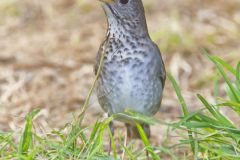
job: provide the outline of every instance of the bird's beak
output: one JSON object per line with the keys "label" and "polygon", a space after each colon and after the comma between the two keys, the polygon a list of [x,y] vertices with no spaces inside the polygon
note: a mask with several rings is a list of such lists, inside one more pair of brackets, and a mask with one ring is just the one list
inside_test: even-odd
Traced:
{"label": "bird's beak", "polygon": [[108,3],[109,4],[114,2],[114,0],[98,0],[105,3]]}

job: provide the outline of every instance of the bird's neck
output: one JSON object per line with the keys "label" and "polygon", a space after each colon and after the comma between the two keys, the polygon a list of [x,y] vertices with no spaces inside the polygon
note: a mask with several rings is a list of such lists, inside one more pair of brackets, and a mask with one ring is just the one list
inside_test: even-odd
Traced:
{"label": "bird's neck", "polygon": [[145,37],[149,37],[148,31],[146,23],[146,21],[134,21],[121,20],[117,20],[113,18],[109,18],[111,19],[108,19],[108,33],[110,38],[118,38],[120,39],[126,37],[140,37],[138,38]]}

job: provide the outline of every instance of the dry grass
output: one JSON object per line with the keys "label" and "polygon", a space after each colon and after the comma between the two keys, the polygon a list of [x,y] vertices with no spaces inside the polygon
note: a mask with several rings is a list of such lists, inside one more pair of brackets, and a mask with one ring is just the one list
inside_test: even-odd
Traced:
{"label": "dry grass", "polygon": [[[72,120],[72,113],[78,113],[88,92],[90,85],[94,81],[93,66],[98,47],[105,35],[106,29],[106,20],[98,2],[86,0],[47,0],[43,1],[31,0],[1,0],[0,5],[0,100],[0,130],[19,130],[22,126],[23,118],[27,112],[35,108],[42,108],[41,115],[37,120],[37,125],[36,129],[42,132],[50,128],[61,127]],[[175,76],[180,83],[185,98],[193,109],[198,106],[198,102],[194,101],[196,92],[200,93],[211,100],[213,87],[214,76],[212,70],[213,66],[201,53],[199,49],[204,48],[214,54],[218,55],[232,64],[236,64],[240,57],[239,39],[240,35],[240,21],[239,0],[226,1],[222,0],[187,0],[177,1],[149,0],[145,2],[149,28],[152,37],[159,45],[162,50],[167,70]],[[162,108],[157,117],[166,121],[175,119],[181,114],[173,91],[167,82]],[[102,114],[94,95],[85,121],[94,123],[96,115]],[[157,126],[153,128],[153,138],[163,139],[159,134],[164,135],[163,129]]]}

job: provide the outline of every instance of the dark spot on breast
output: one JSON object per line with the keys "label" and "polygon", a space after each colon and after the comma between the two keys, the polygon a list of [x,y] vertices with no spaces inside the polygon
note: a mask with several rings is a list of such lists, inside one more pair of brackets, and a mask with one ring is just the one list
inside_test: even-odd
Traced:
{"label": "dark spot on breast", "polygon": [[147,68],[151,68],[152,67],[154,63],[151,61],[147,64]]}
{"label": "dark spot on breast", "polygon": [[148,54],[144,52],[142,55],[144,56],[142,57],[146,57],[144,58],[148,57]]}
{"label": "dark spot on breast", "polygon": [[144,73],[142,69],[138,71],[138,73],[139,75]]}
{"label": "dark spot on breast", "polygon": [[125,64],[123,65],[128,65],[130,63],[129,60],[130,59],[124,59],[121,61]]}
{"label": "dark spot on breast", "polygon": [[111,60],[110,62],[109,60],[109,65],[111,65],[115,62]]}
{"label": "dark spot on breast", "polygon": [[132,66],[132,69],[134,69],[138,66],[137,65],[135,62]]}
{"label": "dark spot on breast", "polygon": [[128,48],[124,48],[124,52],[126,52],[130,50]]}
{"label": "dark spot on breast", "polygon": [[148,104],[145,104],[144,107],[146,110],[148,108]]}
{"label": "dark spot on breast", "polygon": [[113,82],[113,79],[111,77],[113,76],[108,76],[108,80],[109,82]]}
{"label": "dark spot on breast", "polygon": [[127,59],[129,61],[133,60],[132,59],[132,57],[126,57],[128,58],[124,58]]}
{"label": "dark spot on breast", "polygon": [[135,57],[134,59],[135,63],[139,66],[143,65],[143,63],[139,58]]}
{"label": "dark spot on breast", "polygon": [[104,76],[105,78],[106,74],[106,70],[104,69],[103,68],[101,73],[103,77]]}
{"label": "dark spot on breast", "polygon": [[116,61],[117,58],[116,55],[113,55],[112,60],[112,62]]}
{"label": "dark spot on breast", "polygon": [[134,42],[130,42],[131,47],[132,46],[136,44]]}
{"label": "dark spot on breast", "polygon": [[121,54],[121,50],[120,50],[116,52],[118,53],[116,54]]}
{"label": "dark spot on breast", "polygon": [[104,61],[104,64],[103,69],[109,69],[106,67],[110,64],[109,63],[108,61]]}
{"label": "dark spot on breast", "polygon": [[136,81],[140,81],[140,78],[139,77],[135,77],[134,80]]}
{"label": "dark spot on breast", "polygon": [[[114,86],[116,87],[116,90],[120,91],[120,88],[118,86]],[[118,94],[118,96],[119,96],[119,95]]]}
{"label": "dark spot on breast", "polygon": [[133,91],[132,93],[131,91],[130,96],[133,97],[134,95]]}
{"label": "dark spot on breast", "polygon": [[144,64],[141,60],[139,63],[139,66],[142,66]]}
{"label": "dark spot on breast", "polygon": [[137,46],[143,47],[144,45],[144,43],[140,42],[136,43],[139,45]]}
{"label": "dark spot on breast", "polygon": [[146,70],[146,73],[151,73],[151,68],[147,67],[149,68]]}
{"label": "dark spot on breast", "polygon": [[116,75],[116,71],[109,71],[109,72],[111,76],[115,76]]}
{"label": "dark spot on breast", "polygon": [[132,52],[129,52],[126,54],[131,55],[132,55]]}
{"label": "dark spot on breast", "polygon": [[134,60],[134,61],[139,62],[140,61],[139,58],[135,57]]}
{"label": "dark spot on breast", "polygon": [[119,84],[123,84],[123,79],[118,79],[117,82]]}

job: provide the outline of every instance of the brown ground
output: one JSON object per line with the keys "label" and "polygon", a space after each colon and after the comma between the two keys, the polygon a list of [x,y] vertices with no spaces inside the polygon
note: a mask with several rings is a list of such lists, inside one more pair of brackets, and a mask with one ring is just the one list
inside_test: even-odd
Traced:
{"label": "brown ground", "polygon": [[[24,116],[34,108],[42,108],[37,125],[47,131],[51,128],[63,127],[67,122],[71,122],[73,113],[78,114],[94,78],[93,65],[98,48],[106,33],[106,19],[100,5],[97,0],[1,0],[0,5],[0,124],[0,130],[8,131],[21,129]],[[235,66],[240,57],[240,47],[239,43],[240,31],[240,0],[180,0],[144,0],[149,28],[152,37],[159,45],[162,51],[167,71],[172,73],[179,82],[181,86],[183,94],[192,110],[200,105],[195,95],[199,92],[213,102],[214,67],[198,49],[203,48],[214,54],[218,55]],[[160,120],[169,121],[173,120],[181,115],[180,108],[172,88],[168,80],[161,111],[157,116]],[[94,94],[86,117],[86,124],[94,124],[96,117],[102,113]],[[153,131],[153,138],[160,138],[159,133],[165,132],[161,126],[154,126]]]}

